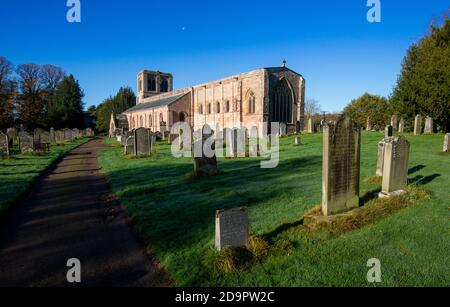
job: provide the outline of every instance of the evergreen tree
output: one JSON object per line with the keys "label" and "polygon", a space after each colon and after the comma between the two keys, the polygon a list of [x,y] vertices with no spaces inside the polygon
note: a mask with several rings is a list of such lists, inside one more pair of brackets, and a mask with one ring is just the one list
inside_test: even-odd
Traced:
{"label": "evergreen tree", "polygon": [[108,131],[111,115],[113,113],[117,115],[125,111],[135,105],[136,101],[135,95],[133,91],[130,87],[122,87],[114,97],[110,97],[105,100],[98,106],[96,111],[97,119],[97,130],[101,132]]}

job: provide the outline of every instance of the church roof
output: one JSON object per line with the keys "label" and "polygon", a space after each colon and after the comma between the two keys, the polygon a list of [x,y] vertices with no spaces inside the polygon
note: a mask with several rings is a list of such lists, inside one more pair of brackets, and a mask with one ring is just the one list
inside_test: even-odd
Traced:
{"label": "church roof", "polygon": [[176,95],[168,97],[167,97],[157,100],[145,103],[138,104],[135,106],[125,111],[124,113],[128,113],[138,111],[150,109],[157,107],[166,106],[174,103],[180,99],[181,98],[188,94],[189,93],[184,93]]}

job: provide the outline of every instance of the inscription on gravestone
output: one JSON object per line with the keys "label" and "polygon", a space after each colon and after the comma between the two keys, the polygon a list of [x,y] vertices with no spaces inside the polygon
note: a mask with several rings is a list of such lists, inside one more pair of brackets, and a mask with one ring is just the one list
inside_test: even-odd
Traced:
{"label": "inscription on gravestone", "polygon": [[322,211],[325,216],[336,214],[350,210],[359,206],[359,191],[360,169],[360,127],[349,117],[344,115],[339,117],[336,123],[324,126],[323,163],[323,190]]}
{"label": "inscription on gravestone", "polygon": [[137,156],[147,156],[151,155],[152,149],[151,134],[152,134],[150,129],[144,128],[139,128],[134,131],[134,137],[135,147],[134,154]]}
{"label": "inscription on gravestone", "polygon": [[220,210],[216,212],[216,225],[215,246],[218,251],[222,251],[226,247],[244,248],[247,247],[249,227],[248,216],[248,209],[244,207],[245,208],[239,208],[227,210]]}
{"label": "inscription on gravestone", "polygon": [[410,144],[404,137],[394,137],[386,140],[383,172],[383,177],[382,192],[380,193],[380,197],[387,197],[404,193],[407,186],[409,155]]}
{"label": "inscription on gravestone", "polygon": [[433,119],[431,117],[427,117],[425,123],[424,134],[431,135],[429,134],[433,134],[434,127],[433,126]]}

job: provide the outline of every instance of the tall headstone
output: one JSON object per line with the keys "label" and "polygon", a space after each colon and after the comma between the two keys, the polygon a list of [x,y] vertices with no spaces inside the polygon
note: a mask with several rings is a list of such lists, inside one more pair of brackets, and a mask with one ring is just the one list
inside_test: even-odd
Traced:
{"label": "tall headstone", "polygon": [[371,117],[368,117],[367,119],[367,123],[366,130],[368,131],[372,131],[373,127],[372,126],[372,121]]}
{"label": "tall headstone", "polygon": [[237,157],[238,151],[238,134],[236,129],[232,129],[226,128],[224,130],[226,141],[226,156],[229,157]]}
{"label": "tall headstone", "polygon": [[215,242],[216,250],[221,251],[226,247],[242,248],[246,248],[248,243],[249,224],[248,215],[248,209],[244,207],[240,208],[225,210],[218,210],[216,213],[216,221]]}
{"label": "tall headstone", "polygon": [[131,136],[126,139],[124,149],[124,154],[127,155],[134,155],[135,153],[135,140],[134,136]]}
{"label": "tall headstone", "polygon": [[56,130],[58,131],[55,131],[55,140],[57,144],[63,143],[64,141],[64,132],[60,130]]}
{"label": "tall headstone", "polygon": [[259,141],[258,128],[256,127],[252,127],[250,131],[249,146],[249,153],[250,157],[258,157],[259,155]]}
{"label": "tall headstone", "polygon": [[323,190],[322,211],[325,216],[336,214],[350,210],[359,206],[360,157],[360,142],[361,136],[360,127],[349,117],[344,115],[339,117],[335,124],[325,125],[324,130],[323,153]]}
{"label": "tall headstone", "polygon": [[67,141],[72,141],[74,137],[73,136],[73,131],[69,129],[65,129],[63,130],[64,132],[64,140]]}
{"label": "tall headstone", "polygon": [[13,142],[17,141],[18,133],[17,129],[13,128],[8,128],[6,132],[6,133],[8,136],[10,143],[15,143]]}
{"label": "tall headstone", "polygon": [[443,152],[450,152],[450,133],[449,133],[445,135],[444,141]]}
{"label": "tall headstone", "polygon": [[385,130],[385,138],[388,138],[393,136],[393,130],[394,132],[393,126],[390,125],[386,127]]}
{"label": "tall headstone", "polygon": [[414,127],[414,135],[417,136],[421,135],[422,133],[422,119],[421,115],[417,115],[415,118]]}
{"label": "tall headstone", "polygon": [[399,123],[398,130],[399,133],[404,133],[405,131],[405,122],[403,118],[402,117]]}
{"label": "tall headstone", "polygon": [[152,134],[150,129],[144,128],[140,128],[135,130],[134,131],[135,149],[135,153],[133,153],[137,156],[147,156],[151,155],[152,151],[152,144],[151,140]]}
{"label": "tall headstone", "polygon": [[298,145],[302,145],[301,138],[300,136],[296,136],[295,139],[295,145],[300,146]]}
{"label": "tall headstone", "polygon": [[0,157],[9,156],[9,139],[8,135],[0,131]]}
{"label": "tall headstone", "polygon": [[391,125],[393,128],[393,130],[397,130],[398,124],[398,119],[397,115],[393,115],[391,118]]}
{"label": "tall headstone", "polygon": [[50,142],[51,144],[55,144],[56,142],[56,136],[54,128],[51,128],[50,131]]}
{"label": "tall headstone", "polygon": [[394,137],[386,140],[383,172],[382,192],[380,193],[380,197],[387,197],[404,193],[407,186],[410,143],[405,138],[401,137]]}
{"label": "tall headstone", "polygon": [[433,134],[434,131],[433,120],[431,117],[427,117],[425,121],[425,123],[424,134],[428,135]]}
{"label": "tall headstone", "polygon": [[[211,176],[217,174],[218,170],[217,163],[217,158],[215,152],[215,145],[212,139],[212,131],[208,125],[205,125],[201,131],[202,137],[194,141],[194,149],[198,148],[199,150],[201,147],[201,152],[197,152],[195,149],[194,162],[194,172],[197,176],[202,177],[206,177]],[[205,152],[209,145],[211,152]]]}
{"label": "tall headstone", "polygon": [[280,123],[279,132],[280,137],[286,136],[288,134],[287,127],[286,123]]}
{"label": "tall headstone", "polygon": [[312,133],[314,133],[313,119],[310,117],[308,120],[308,128],[307,132],[311,134]]}
{"label": "tall headstone", "polygon": [[25,132],[21,132],[20,134],[19,132],[19,143],[20,149],[22,154],[26,154],[33,153],[34,151],[34,139],[33,135],[29,134]]}

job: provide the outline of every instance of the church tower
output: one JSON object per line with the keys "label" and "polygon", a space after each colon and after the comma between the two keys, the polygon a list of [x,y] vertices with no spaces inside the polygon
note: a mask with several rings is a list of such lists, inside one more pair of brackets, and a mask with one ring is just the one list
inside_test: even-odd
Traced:
{"label": "church tower", "polygon": [[137,104],[142,103],[144,99],[157,95],[174,91],[173,90],[173,76],[169,73],[164,73],[157,71],[153,71],[145,70],[138,73],[137,78],[138,91],[137,100]]}

